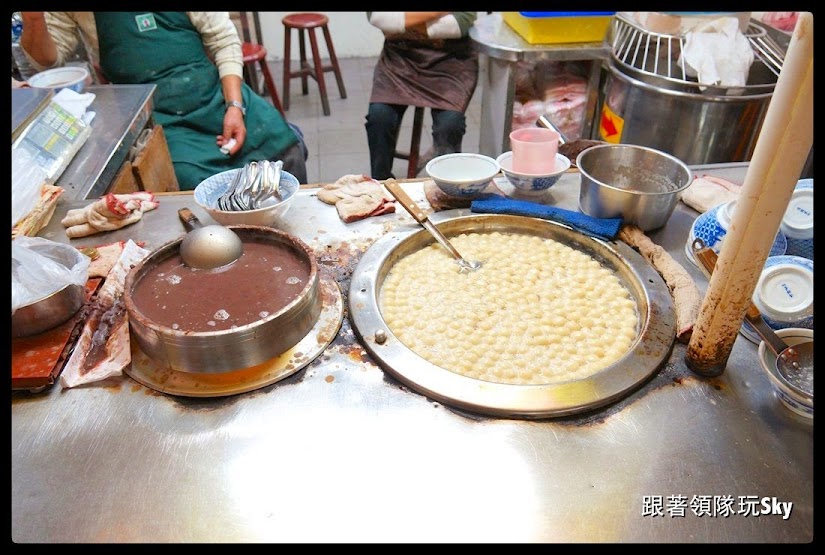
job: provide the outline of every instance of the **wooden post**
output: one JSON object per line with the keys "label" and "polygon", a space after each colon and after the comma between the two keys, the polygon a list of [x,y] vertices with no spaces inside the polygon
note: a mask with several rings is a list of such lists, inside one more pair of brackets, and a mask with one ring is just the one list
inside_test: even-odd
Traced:
{"label": "wooden post", "polygon": [[685,357],[687,366],[701,376],[718,376],[723,372],[755,287],[813,142],[813,14],[804,11],[799,17],[740,192],[730,226],[723,243],[715,270],[711,277]]}

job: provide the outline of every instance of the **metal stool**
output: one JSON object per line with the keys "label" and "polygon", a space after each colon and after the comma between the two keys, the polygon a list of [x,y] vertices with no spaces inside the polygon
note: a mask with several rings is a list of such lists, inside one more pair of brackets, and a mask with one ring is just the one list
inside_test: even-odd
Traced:
{"label": "metal stool", "polygon": [[397,144],[398,136],[396,136],[396,149],[394,152],[394,157],[399,159],[408,160],[407,178],[410,179],[416,177],[421,169],[419,166],[420,146],[424,113],[424,107],[415,107],[410,148],[408,152],[397,150]]}
{"label": "metal stool", "polygon": [[269,69],[266,59],[267,51],[262,45],[245,41],[242,45],[242,53],[245,72],[252,72],[256,71],[255,64],[259,64],[264,80],[265,89],[264,92],[268,92],[272,100],[273,104],[283,116],[284,112],[280,99]]}
{"label": "metal stool", "polygon": [[[321,97],[324,115],[330,115],[330,111],[325,81],[323,73],[330,71],[334,72],[341,98],[346,99],[346,92],[338,62],[328,27],[328,19],[325,15],[318,13],[296,13],[285,16],[282,20],[285,29],[284,38],[284,91],[283,106],[285,110],[289,110],[290,78],[300,77],[302,85],[302,95],[308,95],[308,77],[312,77],[317,82]],[[298,33],[300,56],[300,68],[296,71],[292,71],[290,67],[291,59],[291,29],[297,29]],[[321,61],[315,31],[318,27],[322,29],[331,63],[324,66]],[[306,54],[305,31],[308,31],[313,60],[313,64],[308,63]]]}

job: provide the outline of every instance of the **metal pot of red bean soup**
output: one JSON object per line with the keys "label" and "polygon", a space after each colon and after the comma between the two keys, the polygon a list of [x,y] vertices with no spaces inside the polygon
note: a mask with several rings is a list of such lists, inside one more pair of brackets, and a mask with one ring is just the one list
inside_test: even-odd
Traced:
{"label": "metal pot of red bean soup", "polygon": [[141,350],[154,361],[179,371],[197,373],[220,373],[246,368],[272,359],[297,344],[315,325],[322,307],[317,262],[311,249],[299,239],[285,232],[267,227],[238,225],[230,226],[243,240],[244,252],[240,259],[228,266],[212,270],[192,269],[184,264],[178,252],[182,238],[161,246],[131,270],[125,279],[124,300],[129,317],[132,334]]}

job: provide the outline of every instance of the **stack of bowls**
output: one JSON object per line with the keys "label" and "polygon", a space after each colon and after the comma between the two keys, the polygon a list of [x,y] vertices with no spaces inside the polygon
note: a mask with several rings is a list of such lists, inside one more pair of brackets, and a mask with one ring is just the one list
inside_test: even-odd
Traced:
{"label": "stack of bowls", "polygon": [[[784,255],[768,257],[755,288],[752,299],[768,326],[775,330],[780,330],[792,328],[813,330],[814,325],[813,306],[814,286],[813,261],[798,256]],[[757,345],[761,340],[760,334],[745,320],[739,332]]]}
{"label": "stack of bowls", "polygon": [[439,189],[447,195],[455,197],[474,197],[483,191],[500,171],[500,167],[497,161],[490,157],[473,153],[452,153],[435,157],[426,164],[425,171]]}
{"label": "stack of bowls", "polygon": [[559,153],[555,154],[556,162],[555,167],[552,172],[545,174],[534,174],[518,172],[513,169],[513,154],[511,150],[500,155],[496,160],[508,182],[514,187],[514,196],[523,195],[532,196],[541,195],[556,183],[559,179],[571,166],[571,161],[565,156]]}
{"label": "stack of bowls", "polygon": [[[736,204],[736,200],[720,204],[705,212],[695,219],[691,227],[685,247],[685,252],[688,259],[699,266],[692,253],[692,245],[695,239],[701,239],[705,245],[718,254],[721,250],[724,238],[728,232]],[[768,256],[778,256],[786,254],[787,240],[781,229],[777,234]]]}
{"label": "stack of bowls", "polygon": [[798,181],[780,226],[781,230],[787,238],[787,250],[785,254],[799,256],[812,260],[814,255],[813,242],[814,213],[813,202],[813,179],[803,179]]}

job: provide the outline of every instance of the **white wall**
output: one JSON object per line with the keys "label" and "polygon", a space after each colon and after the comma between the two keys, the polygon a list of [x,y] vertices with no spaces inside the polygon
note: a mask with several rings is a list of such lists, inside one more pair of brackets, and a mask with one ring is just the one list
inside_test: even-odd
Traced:
{"label": "white wall", "polygon": [[[365,11],[351,12],[328,12],[323,12],[329,19],[328,26],[337,58],[366,57],[378,56],[383,44],[383,33],[368,23]],[[263,44],[266,49],[269,61],[281,61],[284,56],[284,27],[281,21],[283,17],[292,12],[258,12],[263,40]],[[317,38],[321,57],[328,58],[328,52],[322,31],[318,28],[315,32]],[[291,60],[299,60],[298,33],[292,30]],[[307,37],[307,58],[312,59],[309,40]]]}

